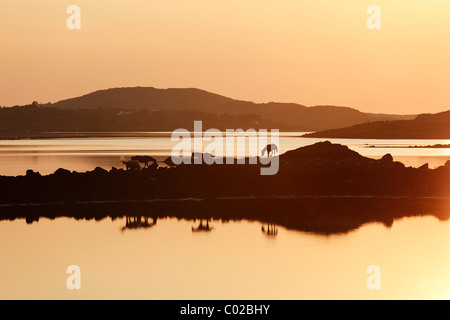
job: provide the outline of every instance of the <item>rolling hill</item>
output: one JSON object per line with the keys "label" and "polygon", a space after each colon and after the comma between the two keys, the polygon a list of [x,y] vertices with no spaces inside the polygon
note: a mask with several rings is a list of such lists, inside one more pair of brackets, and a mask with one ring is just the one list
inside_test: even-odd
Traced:
{"label": "rolling hill", "polygon": [[114,131],[118,132],[131,131],[172,131],[178,128],[192,129],[194,120],[202,120],[205,128],[215,128],[222,129],[232,128],[279,129],[283,131],[301,131],[305,132],[325,130],[344,127],[362,123],[384,120],[410,119],[414,116],[376,114],[364,113],[352,108],[333,106],[319,106],[309,107],[292,103],[255,103],[247,101],[236,100],[195,88],[177,89],[158,89],[150,87],[135,87],[131,88],[116,88],[96,91],[82,96],[43,105],[35,102],[31,105],[0,109],[0,136],[37,135],[42,132],[93,131]]}
{"label": "rolling hill", "polygon": [[117,88],[97,91],[83,96],[57,102],[50,106],[63,109],[82,109],[113,108],[125,110],[138,110],[143,109],[152,111],[171,110],[180,110],[201,112],[215,114],[225,114],[236,115],[251,114],[283,125],[283,129],[293,129],[305,131],[313,131],[344,127],[351,125],[369,121],[403,119],[411,119],[413,116],[405,116],[363,113],[353,108],[332,106],[321,106],[309,107],[292,103],[278,103],[274,102],[259,104],[251,102],[236,100],[195,88],[177,89],[158,89],[150,87],[136,87],[132,88]]}

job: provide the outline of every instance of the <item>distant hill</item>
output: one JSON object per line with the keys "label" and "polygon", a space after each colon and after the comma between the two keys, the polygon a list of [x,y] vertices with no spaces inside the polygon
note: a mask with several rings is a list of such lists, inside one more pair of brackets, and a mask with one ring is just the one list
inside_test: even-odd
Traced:
{"label": "distant hill", "polygon": [[384,121],[380,121],[360,124],[338,129],[327,130],[305,135],[305,137],[330,138],[348,138],[371,139],[450,139],[450,110],[435,114],[422,114],[411,120]]}
{"label": "distant hill", "polygon": [[158,89],[150,87],[136,87],[132,88],[117,88],[97,91],[83,96],[57,102],[50,106],[63,109],[83,109],[114,108],[124,110],[139,110],[143,109],[151,111],[174,110],[194,111],[215,114],[224,114],[237,115],[250,114],[282,125],[282,130],[316,131],[342,127],[369,121],[403,119],[410,119],[414,116],[405,116],[363,113],[355,109],[346,107],[326,106],[307,107],[302,105],[291,103],[279,103],[273,102],[261,104],[245,101],[236,100],[195,88],[177,89]]}
{"label": "distant hill", "polygon": [[239,128],[270,129],[279,129],[283,131],[317,131],[343,127],[361,123],[384,120],[410,119],[414,116],[407,116],[363,113],[355,109],[335,106],[321,106],[307,107],[299,104],[270,102],[261,104],[233,99],[198,89],[191,88],[181,89],[158,89],[150,87],[136,87],[132,88],[117,88],[97,91],[83,96],[46,104],[33,103],[29,105],[9,108],[0,108],[0,137],[28,135],[37,135],[42,132],[93,131],[135,132],[144,131],[172,131],[178,128],[192,129],[194,120],[203,120],[204,128],[231,129]]}
{"label": "distant hill", "polygon": [[116,88],[96,91],[82,96],[60,101],[51,105],[54,107],[65,109],[86,109],[111,108],[127,110],[132,109],[139,110],[143,109],[152,110],[166,110],[170,109],[187,110],[202,110],[228,104],[235,100],[198,89],[158,89],[151,87],[130,87],[128,88]]}

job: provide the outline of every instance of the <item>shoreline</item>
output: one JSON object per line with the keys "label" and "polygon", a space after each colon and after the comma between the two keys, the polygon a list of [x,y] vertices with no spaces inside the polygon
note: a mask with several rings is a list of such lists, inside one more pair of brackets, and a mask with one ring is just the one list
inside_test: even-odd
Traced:
{"label": "shoreline", "polygon": [[163,198],[139,200],[109,200],[73,201],[22,203],[6,203],[0,204],[0,208],[34,207],[46,206],[75,205],[98,205],[133,204],[149,204],[156,203],[179,202],[204,202],[214,200],[220,201],[257,200],[286,200],[319,199],[327,200],[336,199],[356,200],[361,199],[386,200],[425,200],[450,201],[450,197],[416,196],[385,196],[381,195],[377,196],[367,195],[308,195],[288,196],[278,195],[276,196],[245,196],[225,197],[203,198]]}
{"label": "shoreline", "polygon": [[60,204],[33,206],[1,207],[0,212],[0,221],[13,221],[17,219],[24,219],[27,224],[37,223],[42,218],[53,220],[59,218],[70,218],[78,220],[95,220],[112,219],[131,217],[146,217],[154,219],[174,218],[192,221],[201,220],[242,221],[240,220],[257,221],[263,224],[270,223],[287,229],[323,235],[345,234],[355,230],[368,223],[380,223],[389,228],[393,225],[396,220],[408,217],[433,216],[441,221],[450,220],[450,199],[397,199],[355,198],[299,198],[295,199],[232,199],[225,200],[215,199],[205,199],[201,202],[190,200],[182,201],[146,202],[96,203]]}
{"label": "shoreline", "polygon": [[245,164],[182,164],[177,166],[169,161],[165,167],[154,162],[149,168],[143,168],[139,173],[113,167],[110,171],[98,167],[94,170],[81,173],[60,168],[50,175],[43,175],[32,170],[27,171],[25,176],[0,176],[0,204],[15,203],[39,203],[65,201],[75,201],[148,200],[162,198],[178,198],[242,197],[255,196],[263,197],[278,196],[350,196],[433,197],[450,197],[450,160],[443,166],[433,169],[426,164],[419,167],[406,167],[403,163],[395,161],[389,153],[380,159],[374,159],[363,156],[345,146],[328,142],[321,142],[289,151],[271,160],[279,163],[279,172],[272,176],[261,176],[260,171],[267,166],[261,164],[262,158],[250,165],[250,158],[245,158]]}

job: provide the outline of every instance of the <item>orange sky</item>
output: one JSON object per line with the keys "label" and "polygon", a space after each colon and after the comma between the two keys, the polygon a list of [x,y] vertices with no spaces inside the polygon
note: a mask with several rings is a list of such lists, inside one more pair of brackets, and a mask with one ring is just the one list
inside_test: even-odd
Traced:
{"label": "orange sky", "polygon": [[[258,102],[281,101],[312,105],[325,104],[344,105],[371,112],[396,113],[436,112],[450,109],[450,0],[351,0],[339,1],[325,0],[131,0],[127,1],[109,0],[68,0],[1,0],[0,7],[0,105],[26,104],[32,101],[51,102],[88,93],[99,89],[128,86],[181,87],[197,87],[234,98]],[[73,3],[81,7],[81,30],[68,30],[66,26],[66,8]],[[381,9],[381,30],[369,30],[366,26],[367,6],[377,4]]]}

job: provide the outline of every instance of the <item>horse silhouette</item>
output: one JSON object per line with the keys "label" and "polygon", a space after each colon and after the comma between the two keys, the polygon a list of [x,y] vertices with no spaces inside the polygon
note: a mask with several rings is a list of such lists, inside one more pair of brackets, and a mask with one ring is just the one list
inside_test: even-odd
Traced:
{"label": "horse silhouette", "polygon": [[270,157],[275,154],[278,153],[278,148],[276,144],[268,144],[267,146],[262,149],[261,154],[261,156],[262,158],[267,151],[267,156]]}
{"label": "horse silhouette", "polygon": [[261,227],[261,231],[265,233],[270,236],[276,236],[278,233],[278,229],[275,225],[275,224],[268,223],[267,226],[267,231],[264,227],[264,226]]}
{"label": "horse silhouette", "polygon": [[198,227],[196,228],[192,227],[192,232],[208,231],[206,232],[213,231],[211,230],[215,228],[209,226],[209,222],[210,221],[206,220],[206,225],[203,225],[203,221],[204,220],[200,219],[200,223]]}
{"label": "horse silhouette", "polygon": [[150,156],[135,156],[130,158],[132,159],[130,160],[136,160],[140,163],[144,164],[144,167],[148,167],[150,162],[156,163],[157,161],[156,159]]}
{"label": "horse silhouette", "polygon": [[173,161],[171,156],[167,157],[163,162],[164,163],[169,167],[175,167],[177,166]]}
{"label": "horse silhouette", "polygon": [[146,229],[155,226],[157,222],[157,218],[156,217],[152,217],[152,221],[150,224],[148,216],[128,216],[127,214],[126,219],[126,225],[121,228],[122,232],[128,229]]}
{"label": "horse silhouette", "polygon": [[136,160],[132,160],[126,161],[124,157],[122,155],[121,160],[121,162],[126,165],[126,167],[127,171],[134,172],[141,172],[141,167],[139,163],[140,162]]}

